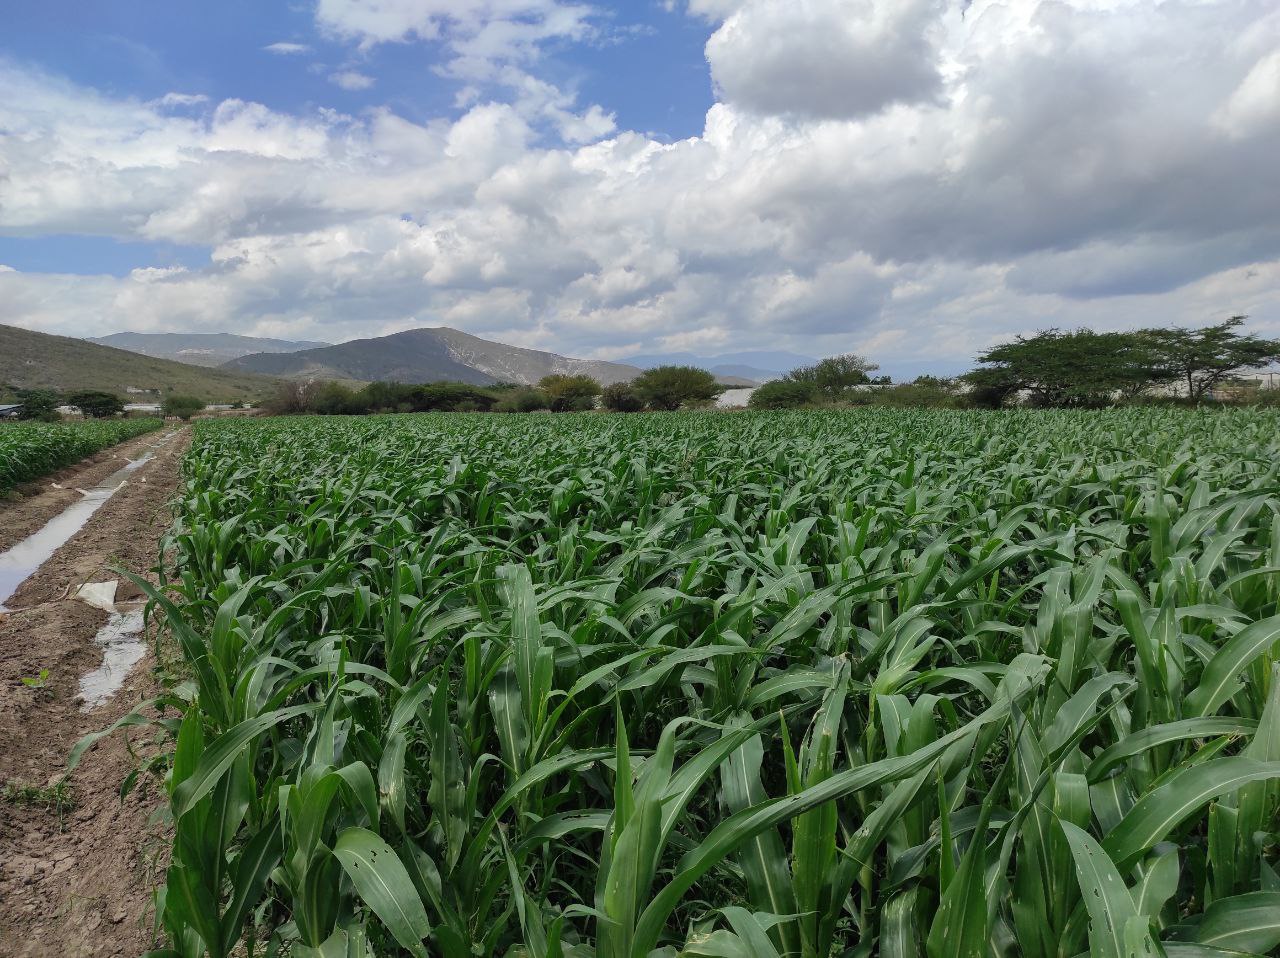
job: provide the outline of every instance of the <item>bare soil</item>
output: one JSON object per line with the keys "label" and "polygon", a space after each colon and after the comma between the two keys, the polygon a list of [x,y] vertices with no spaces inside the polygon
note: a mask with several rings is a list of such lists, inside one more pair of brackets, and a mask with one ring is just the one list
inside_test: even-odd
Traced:
{"label": "bare soil", "polygon": [[[0,783],[49,789],[65,777],[73,807],[60,810],[40,796],[0,796],[0,953],[4,958],[137,956],[154,946],[152,895],[163,876],[167,843],[157,814],[163,807],[162,792],[148,775],[138,776],[136,787],[121,801],[120,784],[156,746],[155,731],[139,727],[102,739],[67,776],[67,753],[84,734],[99,730],[159,692],[153,682],[151,653],[138,663],[119,692],[99,708],[84,714],[76,700],[80,677],[102,663],[101,649],[92,641],[108,614],[66,597],[84,582],[118,578],[113,566],[145,575],[157,564],[159,540],[170,524],[169,502],[178,484],[178,468],[190,437],[185,431],[157,449],[156,457],[136,472],[7,602],[13,612],[0,615]],[[80,496],[73,487],[92,485],[123,465],[112,453],[134,459],[164,434],[155,433],[103,453],[53,479],[68,490],[48,488],[0,504],[0,548],[27,535]],[[117,595],[118,603],[140,593],[124,579]],[[21,680],[37,678],[47,668],[47,681],[34,687]]]}

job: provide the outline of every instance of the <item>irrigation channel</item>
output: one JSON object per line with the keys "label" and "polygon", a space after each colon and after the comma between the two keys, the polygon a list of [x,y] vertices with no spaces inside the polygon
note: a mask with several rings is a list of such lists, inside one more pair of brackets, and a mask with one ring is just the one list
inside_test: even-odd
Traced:
{"label": "irrigation channel", "polygon": [[127,442],[44,480],[25,494],[0,504],[0,649],[0,784],[6,789],[0,807],[0,954],[7,958],[46,956],[135,956],[152,948],[151,898],[164,865],[164,840],[155,817],[159,796],[145,775],[122,797],[121,784],[155,746],[143,731],[97,747],[69,774],[67,756],[81,736],[100,729],[159,693],[150,668],[152,643],[142,632],[141,593],[120,571],[148,577],[172,518],[171,505],[190,430],[180,430]]}
{"label": "irrigation channel", "polygon": [[[46,523],[41,529],[0,554],[0,611],[9,611],[4,605],[25,581],[64,544],[81,529],[93,514],[128,481],[129,477],[154,457],[156,449],[152,448],[89,489],[81,491],[83,498]],[[170,434],[155,445],[166,441],[174,434]]]}

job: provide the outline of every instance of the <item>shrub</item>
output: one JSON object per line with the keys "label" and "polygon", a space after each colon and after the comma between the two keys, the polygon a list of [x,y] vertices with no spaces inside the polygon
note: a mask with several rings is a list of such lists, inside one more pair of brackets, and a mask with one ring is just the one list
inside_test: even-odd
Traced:
{"label": "shrub", "polygon": [[753,391],[748,401],[750,408],[770,410],[794,408],[811,404],[817,396],[817,389],[812,383],[783,380],[774,380],[763,384]]}
{"label": "shrub", "polygon": [[644,400],[639,396],[630,383],[615,383],[604,388],[602,395],[602,401],[605,408],[615,412],[629,413],[642,411],[645,405]]}
{"label": "shrub", "polygon": [[561,375],[557,374],[545,377],[540,381],[538,387],[547,398],[551,410],[557,412],[591,410],[595,404],[594,400],[601,392],[601,385],[594,379],[585,375]]}
{"label": "shrub", "polygon": [[176,417],[185,421],[204,409],[206,403],[202,400],[192,396],[172,395],[166,397],[162,402],[162,414],[167,417]]}
{"label": "shrub", "polygon": [[707,403],[719,395],[720,389],[712,373],[695,367],[670,365],[656,367],[646,371],[632,381],[632,388],[650,409],[671,411],[686,405],[698,405]]}
{"label": "shrub", "polygon": [[524,413],[549,410],[549,401],[545,394],[534,388],[513,389],[493,407],[494,411],[508,413]]}

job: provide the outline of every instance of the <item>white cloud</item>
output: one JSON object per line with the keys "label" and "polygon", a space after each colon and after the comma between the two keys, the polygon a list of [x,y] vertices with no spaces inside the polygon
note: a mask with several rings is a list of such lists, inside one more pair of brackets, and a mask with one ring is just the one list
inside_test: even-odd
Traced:
{"label": "white cloud", "polygon": [[1256,132],[1264,133],[1269,129],[1273,128],[1280,117],[1280,48],[1259,59],[1231,95],[1218,118],[1220,125],[1234,138],[1244,138]]}
{"label": "white cloud", "polygon": [[582,40],[590,31],[591,6],[561,0],[317,0],[316,21],[327,32],[356,41],[365,48],[381,43],[423,40],[446,42],[456,55],[450,69],[455,76],[486,77],[500,64],[526,62],[538,58],[540,44],[553,39]]}
{"label": "white cloud", "polygon": [[[334,340],[435,322],[556,351],[605,355],[688,346],[777,347],[815,354],[864,347],[881,359],[965,359],[998,337],[1050,325],[1119,328],[1250,312],[1259,330],[1280,334],[1280,122],[1271,91],[1280,20],[1270,0],[1238,0],[1228,6],[1183,0],[978,0],[964,13],[921,1],[803,0],[792,35],[764,0],[695,0],[687,9],[708,21],[710,63],[722,93],[699,136],[668,144],[617,127],[613,115],[540,78],[497,39],[480,40],[488,21],[550,22],[562,4],[517,0],[465,4],[332,1],[320,10],[357,42],[393,42],[433,35],[487,67],[455,118],[413,122],[384,108],[353,117],[324,110],[293,115],[237,99],[179,114],[0,63],[0,233],[17,236],[74,232],[211,246],[208,266],[111,278],[3,273],[0,290],[6,321],[57,332],[174,328],[287,331],[297,337]],[[902,69],[889,78],[849,73],[887,56]],[[844,55],[871,36],[881,38],[853,67]],[[743,71],[752,56],[775,90]]]}
{"label": "white cloud", "polygon": [[280,41],[265,45],[262,50],[284,56],[305,54],[310,52],[312,48],[307,44],[294,42]]}
{"label": "white cloud", "polygon": [[336,72],[330,75],[329,79],[336,85],[348,91],[359,91],[366,90],[374,86],[376,81],[373,77],[355,70],[348,69]]}
{"label": "white cloud", "polygon": [[748,0],[736,6],[707,42],[706,53],[717,88],[727,102],[766,114],[791,114],[808,117],[854,118],[875,113],[889,103],[930,100],[942,92],[936,43],[941,34],[942,0]]}
{"label": "white cloud", "polygon": [[208,101],[208,96],[201,94],[187,94],[171,92],[154,101],[155,105],[162,107],[186,107],[199,105]]}

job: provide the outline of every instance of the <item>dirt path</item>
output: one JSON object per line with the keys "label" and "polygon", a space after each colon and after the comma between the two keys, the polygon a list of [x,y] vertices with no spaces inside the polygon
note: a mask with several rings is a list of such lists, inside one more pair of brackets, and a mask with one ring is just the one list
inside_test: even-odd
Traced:
{"label": "dirt path", "polygon": [[[0,954],[6,958],[136,956],[153,946],[151,896],[163,872],[164,839],[153,817],[163,802],[147,775],[122,803],[118,787],[136,764],[122,735],[111,736],[89,752],[58,793],[53,788],[65,774],[67,753],[83,734],[100,729],[154,694],[150,652],[133,669],[121,690],[103,705],[85,714],[76,699],[80,678],[100,665],[103,653],[93,640],[108,614],[65,596],[83,582],[115,578],[111,566],[145,574],[157,563],[158,541],[170,524],[168,503],[177,486],[179,461],[190,439],[185,431],[158,448],[154,459],[142,467],[6,603],[14,611],[0,615],[0,780],[7,788],[0,800]],[[29,534],[80,496],[76,491],[50,489],[0,505],[0,549],[11,536],[12,518]],[[89,486],[123,465],[116,456],[100,454],[95,462],[75,467],[58,484]],[[133,459],[163,435],[157,433],[108,451]],[[146,753],[155,734],[141,728],[128,734],[137,752]],[[138,589],[123,581],[116,601],[138,596]],[[43,668],[49,673],[42,687],[32,687],[21,680],[38,678]]]}

